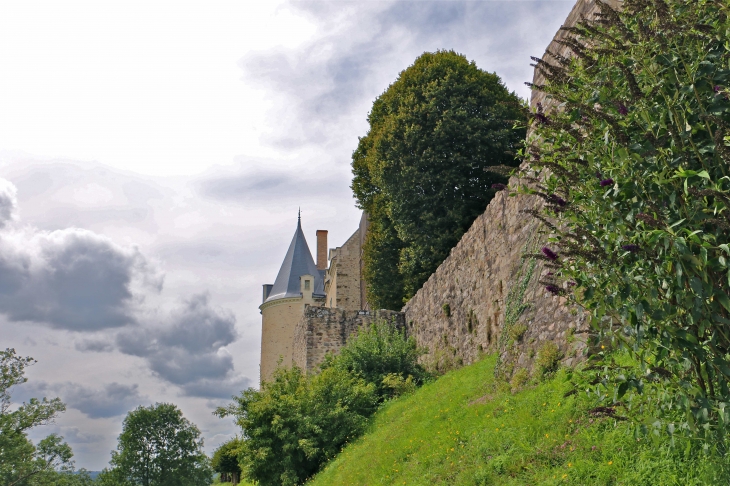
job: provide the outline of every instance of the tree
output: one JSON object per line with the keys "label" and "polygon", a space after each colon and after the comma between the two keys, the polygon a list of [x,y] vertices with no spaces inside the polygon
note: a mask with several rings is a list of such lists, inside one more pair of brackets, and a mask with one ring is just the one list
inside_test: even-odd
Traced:
{"label": "tree", "polygon": [[123,430],[119,437],[117,450],[112,452],[111,466],[112,470],[105,473],[105,482],[115,477],[134,485],[151,486],[208,486],[212,479],[212,472],[209,466],[207,456],[202,452],[203,444],[199,428],[183,417],[182,413],[174,404],[159,403],[149,407],[139,407],[133,411],[129,412],[123,423]]}
{"label": "tree", "polygon": [[24,373],[26,368],[36,362],[33,358],[17,356],[14,349],[8,348],[0,353],[0,483],[7,486],[45,484],[51,484],[52,478],[59,479],[61,475],[73,473],[72,450],[59,435],[52,434],[40,441],[36,447],[28,438],[26,433],[31,428],[51,423],[59,413],[65,411],[65,406],[58,397],[51,400],[34,398],[12,410],[11,392],[14,386],[27,382]]}
{"label": "tree", "polygon": [[[452,51],[421,54],[374,103],[368,118],[370,129],[353,154],[353,191],[360,207],[369,213],[372,225],[364,250],[365,273],[369,283],[369,302],[376,307],[399,309],[405,300],[411,297],[445,258],[477,216],[483,212],[494,194],[493,184],[506,182],[503,176],[484,170],[491,166],[513,166],[517,164],[516,153],[525,136],[525,127],[514,129],[515,122],[525,125],[526,112],[517,96],[506,89],[497,75],[483,71],[463,56]],[[392,266],[393,252],[397,252],[397,265]]]}
{"label": "tree", "polygon": [[238,461],[238,457],[242,442],[237,436],[218,447],[214,453],[211,462],[212,469],[221,475],[221,481],[230,480],[234,485],[238,484],[241,473],[241,468]]}
{"label": "tree", "polygon": [[369,417],[376,410],[377,402],[374,385],[342,369],[331,367],[314,376],[307,376],[297,366],[290,368],[278,367],[272,380],[262,384],[261,390],[249,389],[242,392],[230,406],[215,410],[219,417],[234,416],[243,433],[244,439],[241,443],[239,460],[245,476],[263,486],[294,486],[302,483],[319,470],[322,464],[333,457],[345,444],[363,431]]}

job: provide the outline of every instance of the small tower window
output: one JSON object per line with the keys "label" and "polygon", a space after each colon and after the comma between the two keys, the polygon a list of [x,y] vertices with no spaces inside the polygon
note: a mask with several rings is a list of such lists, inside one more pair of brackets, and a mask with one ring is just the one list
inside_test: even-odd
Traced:
{"label": "small tower window", "polygon": [[306,279],[304,283],[304,289],[306,290],[310,290],[310,280]]}

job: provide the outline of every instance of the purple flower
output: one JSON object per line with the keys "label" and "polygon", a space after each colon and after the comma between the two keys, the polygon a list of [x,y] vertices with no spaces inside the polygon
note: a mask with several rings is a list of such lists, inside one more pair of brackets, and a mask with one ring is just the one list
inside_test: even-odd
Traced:
{"label": "purple flower", "polygon": [[491,185],[491,188],[500,191],[506,189],[507,187],[505,184],[497,183]]}
{"label": "purple flower", "polygon": [[628,108],[622,103],[616,103],[617,109],[620,115],[624,116],[628,114]]}
{"label": "purple flower", "polygon": [[575,286],[578,284],[574,281],[570,281],[566,283],[568,284],[567,285],[571,287]]}
{"label": "purple flower", "polygon": [[545,257],[552,261],[553,261],[557,260],[558,256],[557,254],[550,249],[546,247],[542,247],[541,251]]}
{"label": "purple flower", "polygon": [[622,245],[622,247],[621,248],[626,251],[634,253],[638,252],[640,249],[640,247],[638,245],[634,244],[628,244],[626,245]]}
{"label": "purple flower", "polygon": [[599,179],[603,178],[602,177],[602,175],[598,170],[595,174],[595,176]]}
{"label": "purple flower", "polygon": [[720,93],[722,90],[722,86],[717,85],[715,86],[714,87],[714,92],[716,93]]}
{"label": "purple flower", "polygon": [[547,291],[554,295],[559,295],[563,292],[562,291],[558,286],[554,285],[547,285],[545,288]]}
{"label": "purple flower", "polygon": [[552,194],[548,196],[548,201],[553,204],[563,207],[568,204],[565,200],[558,196],[553,194]]}
{"label": "purple flower", "polygon": [[600,181],[600,186],[603,187],[609,186],[614,184],[614,180],[612,178],[608,178]]}
{"label": "purple flower", "polygon": [[541,124],[547,124],[549,121],[548,117],[543,113],[536,113],[535,116],[536,120]]}

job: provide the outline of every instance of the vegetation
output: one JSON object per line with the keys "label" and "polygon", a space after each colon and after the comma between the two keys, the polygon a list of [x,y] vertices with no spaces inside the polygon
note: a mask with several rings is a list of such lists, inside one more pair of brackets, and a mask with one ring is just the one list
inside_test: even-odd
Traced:
{"label": "vegetation", "polygon": [[319,470],[322,465],[336,455],[343,446],[363,432],[371,415],[377,410],[378,403],[386,397],[413,391],[416,384],[423,381],[425,374],[416,362],[418,355],[414,343],[387,323],[377,323],[352,339],[339,355],[326,361],[320,373],[306,376],[299,368],[277,368],[271,381],[263,383],[260,390],[246,389],[230,406],[216,410],[218,416],[234,416],[245,438],[240,444],[238,459],[242,467],[243,476],[263,486],[300,484]]}
{"label": "vegetation", "polygon": [[149,407],[140,407],[128,413],[123,423],[122,432],[119,437],[117,450],[112,452],[111,469],[103,472],[97,480],[102,484],[156,486],[208,486],[212,481],[212,472],[209,466],[207,456],[202,452],[203,440],[197,427],[182,416],[182,412],[173,404],[159,403]]}
{"label": "vegetation", "polygon": [[560,103],[560,110],[547,113],[539,106],[533,120],[536,130],[525,151],[535,171],[525,175],[526,190],[545,199],[545,212],[536,214],[554,233],[538,257],[544,259],[555,274],[543,280],[547,292],[569,295],[591,312],[593,327],[609,342],[633,350],[639,365],[631,369],[619,368],[609,359],[604,363],[617,386],[616,393],[595,391],[610,402],[625,402],[629,392],[643,396],[646,403],[660,403],[656,418],[648,423],[672,435],[684,434],[727,446],[730,418],[730,271],[730,130],[730,6],[726,1],[626,0],[620,12],[602,4],[602,13],[595,22],[580,22],[563,43],[576,55],[571,61],[556,55],[554,66],[538,60],[537,67],[547,78],[546,86],[536,86]]}
{"label": "vegetation", "polygon": [[477,216],[482,213],[494,194],[493,184],[506,182],[503,177],[492,172],[485,172],[485,167],[517,164],[516,153],[525,136],[525,128],[513,129],[514,122],[525,118],[521,104],[515,93],[509,93],[497,75],[480,70],[463,56],[451,50],[422,54],[374,103],[368,118],[370,129],[353,154],[353,190],[360,207],[368,212],[371,223],[364,249],[364,271],[368,284],[368,301],[376,308],[399,309],[421,286],[448,254]]}
{"label": "vegetation", "polygon": [[242,444],[242,440],[236,437],[218,447],[214,453],[211,462],[211,466],[214,472],[219,473],[221,480],[229,480],[235,484],[239,481],[241,474],[241,469],[238,460],[238,455]]}
{"label": "vegetation", "polygon": [[40,400],[33,398],[19,406],[12,406],[11,395],[13,387],[27,382],[24,369],[36,362],[33,358],[17,356],[14,349],[9,348],[0,352],[0,483],[9,486],[39,486],[43,485],[78,486],[90,484],[92,479],[82,470],[78,474],[74,471],[73,454],[70,446],[64,442],[62,437],[52,434],[41,440],[35,445],[27,438],[27,432],[35,427],[51,423],[57,415],[65,410],[65,405],[57,398]]}
{"label": "vegetation", "polygon": [[[514,485],[537,484],[644,485],[648,484],[681,485],[727,484],[730,479],[727,461],[713,448],[706,450],[692,440],[676,437],[674,445],[668,437],[651,434],[637,437],[629,421],[623,420],[624,413],[648,420],[655,410],[626,407],[615,413],[602,409],[596,396],[584,391],[596,377],[595,371],[559,370],[545,382],[530,385],[513,395],[505,383],[494,378],[495,356],[490,356],[475,364],[452,372],[422,387],[412,395],[387,403],[375,416],[366,434],[351,444],[307,484],[315,486],[358,484],[381,485]],[[623,357],[619,361],[624,365],[631,364]]]}

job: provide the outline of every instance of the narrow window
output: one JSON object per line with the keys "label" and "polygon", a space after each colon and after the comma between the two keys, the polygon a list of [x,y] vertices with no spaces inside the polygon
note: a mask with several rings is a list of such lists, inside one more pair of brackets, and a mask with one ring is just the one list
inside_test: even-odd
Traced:
{"label": "narrow window", "polygon": [[309,280],[305,280],[304,290],[305,288],[305,290],[309,290],[310,288],[310,282]]}

